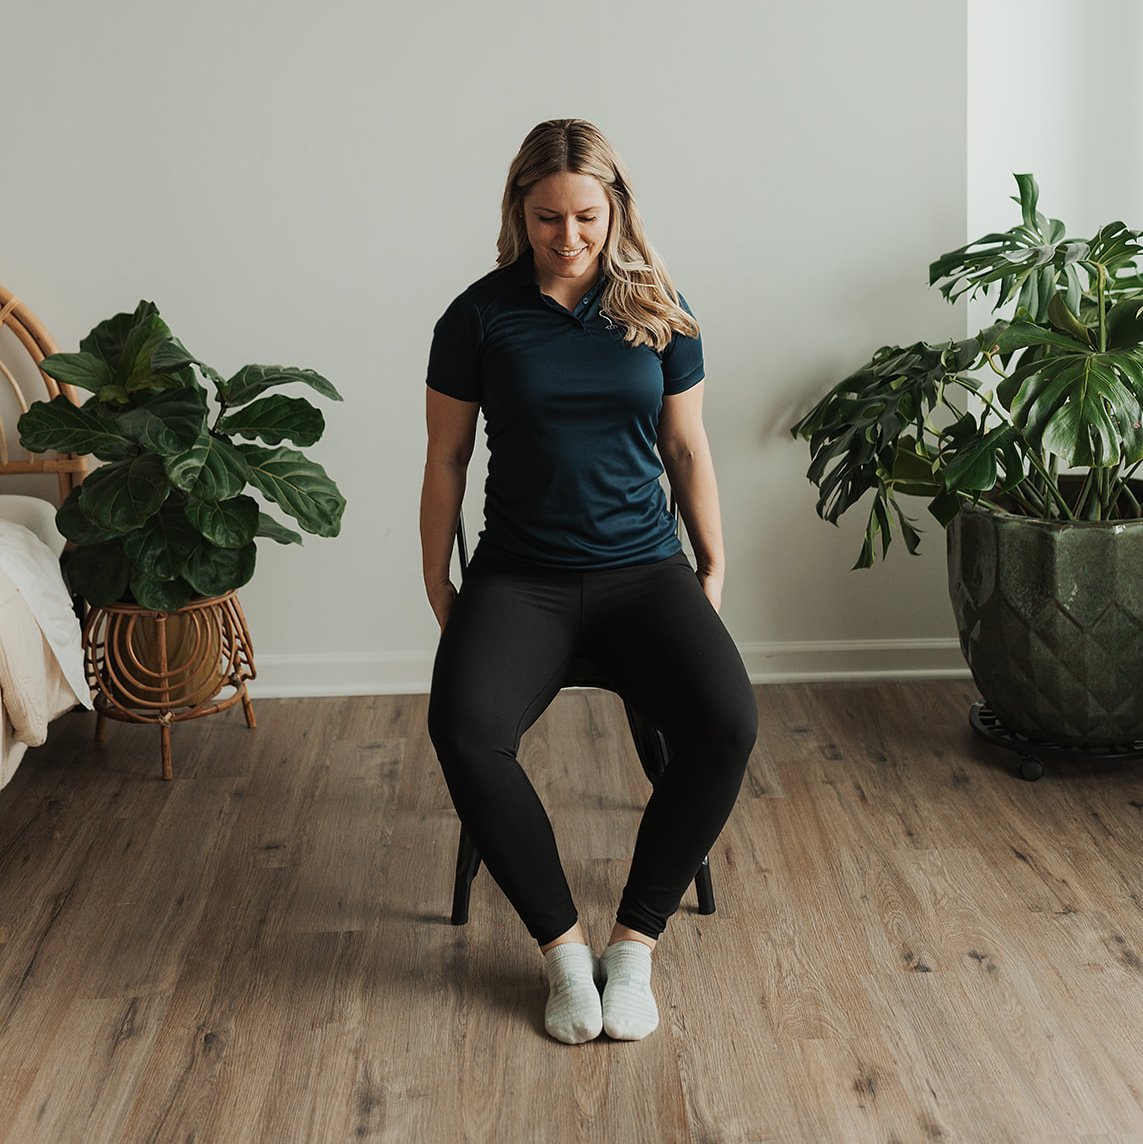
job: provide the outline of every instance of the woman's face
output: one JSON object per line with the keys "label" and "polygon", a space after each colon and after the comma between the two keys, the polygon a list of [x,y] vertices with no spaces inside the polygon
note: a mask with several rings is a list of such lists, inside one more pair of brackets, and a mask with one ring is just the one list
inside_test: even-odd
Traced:
{"label": "woman's face", "polygon": [[562,281],[570,285],[572,280],[586,287],[598,278],[601,253],[607,236],[610,217],[609,199],[601,183],[591,175],[563,172],[548,176],[536,184],[524,199],[523,208],[527,236],[533,250],[538,282],[542,289]]}

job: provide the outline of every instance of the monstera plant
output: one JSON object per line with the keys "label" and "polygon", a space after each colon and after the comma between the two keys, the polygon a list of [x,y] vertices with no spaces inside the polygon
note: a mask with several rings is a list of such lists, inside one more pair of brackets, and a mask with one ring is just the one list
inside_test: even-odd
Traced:
{"label": "monstera plant", "polygon": [[291,446],[312,446],[324,433],[324,416],[308,399],[271,392],[296,382],[331,400],[341,400],[333,384],[311,369],[248,364],[228,379],[192,355],[173,334],[152,303],[143,301],[133,313],[121,313],[99,324],[80,344],[80,352],[48,356],[40,367],[56,380],[92,393],[85,403],[77,406],[65,396],[33,404],[19,420],[21,443],[31,451],[90,454],[102,462],[61,506],[56,519],[62,532],[75,546],[64,570],[73,592],[97,607],[124,601],[157,611],[174,611],[196,598],[218,596],[244,585],[253,575],[259,536],[283,543],[301,543],[301,534],[264,511],[255,494],[311,535],[337,536],[346,501],[324,469]]}
{"label": "monstera plant", "polygon": [[873,493],[859,567],[870,567],[879,546],[883,555],[895,530],[914,552],[921,538],[898,498],[902,495],[924,496],[936,521],[947,526],[966,504],[979,504],[1030,517],[1071,522],[1143,516],[1130,482],[1143,459],[1143,285],[1139,264],[1141,232],[1113,221],[1089,239],[1067,238],[1064,223],[1038,213],[1038,188],[1032,175],[1017,175],[1022,223],[1006,232],[989,234],[934,261],[929,279],[949,301],[993,290],[994,311],[1015,308],[1011,316],[960,342],[882,347],[868,362],[828,392],[791,431],[808,441],[812,460],[807,476],[819,489],[818,513],[833,523],[868,494]]}
{"label": "monstera plant", "polygon": [[990,292],[1000,320],[967,340],[882,347],[867,363],[832,388],[792,430],[810,444],[808,478],[818,487],[817,513],[832,522],[862,501],[870,506],[858,567],[868,567],[898,532],[912,553],[921,539],[900,498],[922,496],[936,520],[948,528],[949,583],[962,646],[982,694],[1006,727],[1037,742],[1086,747],[1143,743],[1143,492],[1137,479],[1143,460],[1143,233],[1113,221],[1089,238],[1070,238],[1063,223],[1039,213],[1037,184],[1031,175],[1017,175],[1021,222],[1007,231],[989,234],[934,261],[929,279],[948,300]]}

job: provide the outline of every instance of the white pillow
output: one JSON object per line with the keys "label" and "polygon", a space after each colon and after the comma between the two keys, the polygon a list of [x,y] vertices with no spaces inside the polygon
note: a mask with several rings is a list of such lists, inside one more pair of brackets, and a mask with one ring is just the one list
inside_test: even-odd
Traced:
{"label": "white pillow", "polygon": [[8,494],[0,496],[0,520],[6,520],[20,525],[32,531],[52,552],[58,558],[62,552],[66,542],[56,525],[55,519],[56,509],[50,502],[38,497]]}

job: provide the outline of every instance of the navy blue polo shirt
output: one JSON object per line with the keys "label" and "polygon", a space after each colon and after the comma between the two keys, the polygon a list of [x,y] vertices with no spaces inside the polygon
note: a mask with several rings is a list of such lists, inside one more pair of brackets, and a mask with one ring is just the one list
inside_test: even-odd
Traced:
{"label": "navy blue polo shirt", "polygon": [[428,364],[427,386],[451,397],[481,404],[489,450],[484,526],[478,547],[485,556],[556,568],[605,569],[663,560],[682,550],[659,478],[663,470],[655,448],[664,394],[680,394],[704,378],[701,338],[676,335],[663,352],[624,342],[621,328],[601,312],[602,278],[571,312],[539,290],[530,250],[514,264],[493,271],[461,293],[436,324]]}

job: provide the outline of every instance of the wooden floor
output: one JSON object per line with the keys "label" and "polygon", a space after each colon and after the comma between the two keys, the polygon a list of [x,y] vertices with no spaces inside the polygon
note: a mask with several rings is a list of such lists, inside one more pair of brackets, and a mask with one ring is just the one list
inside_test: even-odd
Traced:
{"label": "wooden floor", "polygon": [[[425,734],[423,696],[258,702],[258,729],[247,730],[238,711],[174,729],[175,781],[160,781],[158,731],[110,724],[106,745],[93,747],[89,715],[67,715],[0,795],[0,1140],[7,1142],[461,1142],[955,1142],[1143,1141],[1143,769],[1125,764],[1051,766],[1038,784],[1016,778],[1014,757],[973,738],[965,716],[974,692],[964,683],[769,686],[757,690],[764,733],[732,820],[712,857],[718,914],[699,918],[690,895],[655,956],[662,1028],[643,1043],[563,1046],[544,1036],[541,960],[486,873],[477,878],[469,926],[447,924],[457,826]],[[616,699],[603,693],[565,692],[526,741],[524,759],[553,815],[573,889],[596,942],[606,937],[645,789]]]}

